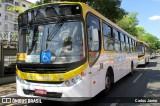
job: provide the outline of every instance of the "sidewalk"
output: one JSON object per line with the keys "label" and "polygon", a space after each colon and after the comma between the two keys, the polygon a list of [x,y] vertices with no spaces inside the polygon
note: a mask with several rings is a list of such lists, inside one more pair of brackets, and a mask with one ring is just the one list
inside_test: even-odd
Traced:
{"label": "sidewalk", "polygon": [[0,96],[8,95],[9,94],[16,93],[16,83],[12,83],[8,84],[2,85],[0,87]]}
{"label": "sidewalk", "polygon": [[1,78],[0,79],[0,96],[2,96],[7,95],[12,93],[16,93],[16,85],[15,81],[16,83],[16,79],[15,75],[13,76],[8,76]]}

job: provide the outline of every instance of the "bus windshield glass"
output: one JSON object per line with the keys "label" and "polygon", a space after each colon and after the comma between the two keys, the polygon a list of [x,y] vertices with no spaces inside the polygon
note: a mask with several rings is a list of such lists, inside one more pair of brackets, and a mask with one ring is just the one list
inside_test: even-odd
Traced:
{"label": "bus windshield glass", "polygon": [[[31,27],[24,28],[20,28],[19,39],[19,53],[25,53],[27,54],[25,62],[28,63],[40,63],[42,62],[42,57],[43,52],[46,53],[50,53],[45,55],[49,55],[49,63],[67,63],[76,62],[81,60],[85,57],[84,40],[84,32],[83,23],[81,20],[71,21],[61,21],[61,18],[59,21],[55,23],[42,24],[34,25],[29,26]],[[47,59],[45,58],[43,58],[43,59]]]}
{"label": "bus windshield glass", "polygon": [[138,56],[140,56],[144,55],[144,46],[142,45],[138,45]]}

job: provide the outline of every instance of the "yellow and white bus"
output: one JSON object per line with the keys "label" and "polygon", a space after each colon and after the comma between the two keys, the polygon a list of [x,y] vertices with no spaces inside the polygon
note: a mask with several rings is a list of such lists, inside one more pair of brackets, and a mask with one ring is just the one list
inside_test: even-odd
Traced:
{"label": "yellow and white bus", "polygon": [[138,57],[138,62],[139,60],[138,64],[141,65],[146,65],[144,64],[149,63],[150,57],[150,48],[149,47],[145,42],[141,41],[137,41]]}
{"label": "yellow and white bus", "polygon": [[138,54],[136,48],[136,39],[116,25],[110,21],[102,15],[84,3],[76,2],[56,2],[54,3],[46,4],[32,8],[19,15],[18,19],[19,31],[19,40],[18,45],[17,64],[16,71],[17,95],[25,97],[39,97],[43,99],[55,100],[59,101],[71,101],[71,98],[63,98],[66,97],[79,97],[74,101],[80,101],[83,99],[87,99],[91,98],[95,96],[102,91],[108,93],[110,89],[112,84],[116,82],[129,73],[133,74],[133,70],[138,64]]}
{"label": "yellow and white bus", "polygon": [[152,59],[156,57],[156,50],[150,49],[150,59]]}

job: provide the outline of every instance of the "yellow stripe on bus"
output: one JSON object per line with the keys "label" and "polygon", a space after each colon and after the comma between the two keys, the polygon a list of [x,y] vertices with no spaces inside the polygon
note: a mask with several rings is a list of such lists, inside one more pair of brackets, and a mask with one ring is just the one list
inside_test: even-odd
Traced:
{"label": "yellow stripe on bus", "polygon": [[138,59],[139,61],[145,58],[144,57],[143,55],[142,57],[138,57]]}
{"label": "yellow stripe on bus", "polygon": [[25,60],[27,55],[26,53],[17,53],[17,60]]}
{"label": "yellow stripe on bus", "polygon": [[88,66],[88,62],[86,62],[86,63],[75,69],[65,73],[51,74],[44,74],[32,73],[22,72],[16,68],[16,72],[19,77],[26,80],[37,81],[50,81],[48,82],[55,81],[65,81],[78,75],[79,74],[81,74],[81,72],[84,72]]}

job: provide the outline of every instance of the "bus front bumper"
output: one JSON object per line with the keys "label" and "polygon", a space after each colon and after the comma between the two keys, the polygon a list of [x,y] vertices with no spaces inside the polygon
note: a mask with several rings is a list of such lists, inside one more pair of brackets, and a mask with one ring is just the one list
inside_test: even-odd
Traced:
{"label": "bus front bumper", "polygon": [[[43,99],[49,100],[60,101],[64,101],[68,102],[75,101],[82,101],[90,99],[91,97],[90,98],[89,82],[85,82],[90,80],[84,79],[80,81],[74,85],[69,87],[55,86],[55,84],[48,84],[36,83],[32,83],[30,82],[26,84],[27,83],[21,83],[16,77],[17,89],[17,95],[21,96],[22,97],[31,97]],[[39,94],[35,93],[35,90],[43,90],[47,92],[47,94]]]}
{"label": "bus front bumper", "polygon": [[145,63],[145,59],[142,59],[138,61],[138,65],[144,65]]}

